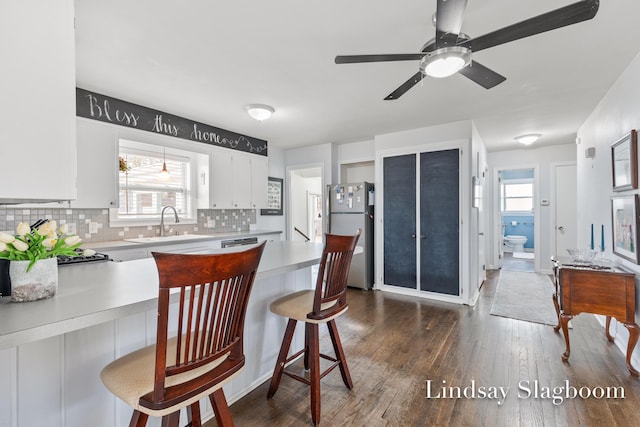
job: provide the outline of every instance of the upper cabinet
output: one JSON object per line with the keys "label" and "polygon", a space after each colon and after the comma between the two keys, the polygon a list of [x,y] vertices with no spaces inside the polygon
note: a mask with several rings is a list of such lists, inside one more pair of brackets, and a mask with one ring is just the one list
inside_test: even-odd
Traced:
{"label": "upper cabinet", "polygon": [[268,162],[267,157],[221,149],[212,151],[210,155],[210,182],[209,207],[216,209],[258,209],[266,206],[267,181],[267,170]]}
{"label": "upper cabinet", "polygon": [[267,208],[268,163],[268,158],[264,156],[252,156],[251,161],[251,207],[256,209]]}
{"label": "upper cabinet", "polygon": [[77,199],[71,202],[71,207],[80,208],[114,208],[118,206],[118,135],[116,127],[82,118],[77,118],[77,124],[78,192]]}
{"label": "upper cabinet", "polygon": [[3,3],[0,21],[0,55],[3,59],[2,74],[0,81],[0,114],[2,118],[0,129],[0,157],[2,164],[0,171],[0,203],[34,202],[39,201],[70,200],[76,197],[75,74],[74,39],[74,0],[62,0],[58,1],[40,0],[28,1],[10,0]]}

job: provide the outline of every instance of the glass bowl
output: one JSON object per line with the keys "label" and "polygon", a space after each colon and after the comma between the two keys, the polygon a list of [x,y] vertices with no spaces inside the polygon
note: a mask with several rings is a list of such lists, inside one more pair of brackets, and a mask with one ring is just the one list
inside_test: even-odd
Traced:
{"label": "glass bowl", "polygon": [[568,252],[572,258],[574,262],[579,263],[583,263],[588,264],[592,262],[596,255],[597,255],[598,251],[590,249],[586,249],[570,248],[572,249],[567,249],[567,253]]}

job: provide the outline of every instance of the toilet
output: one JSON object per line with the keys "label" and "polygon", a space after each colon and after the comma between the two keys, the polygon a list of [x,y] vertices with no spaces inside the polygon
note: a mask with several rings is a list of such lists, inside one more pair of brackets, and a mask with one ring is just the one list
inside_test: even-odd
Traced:
{"label": "toilet", "polygon": [[512,252],[524,252],[524,245],[527,241],[527,237],[518,235],[504,235],[504,244],[510,248]]}

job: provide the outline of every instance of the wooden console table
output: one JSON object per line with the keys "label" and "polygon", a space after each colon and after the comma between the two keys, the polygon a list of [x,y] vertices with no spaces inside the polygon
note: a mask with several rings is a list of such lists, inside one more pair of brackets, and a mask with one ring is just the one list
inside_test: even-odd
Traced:
{"label": "wooden console table", "polygon": [[581,266],[574,263],[569,259],[553,259],[556,292],[553,296],[554,307],[558,316],[558,324],[553,328],[557,332],[561,327],[566,343],[566,350],[562,356],[563,361],[568,361],[570,354],[570,345],[568,329],[568,321],[582,312],[602,315],[606,316],[606,336],[609,341],[614,342],[609,330],[612,316],[627,327],[630,334],[626,354],[626,361],[627,367],[632,375],[638,376],[639,372],[631,366],[631,356],[638,340],[640,329],[635,322],[635,274],[613,267],[594,265]]}

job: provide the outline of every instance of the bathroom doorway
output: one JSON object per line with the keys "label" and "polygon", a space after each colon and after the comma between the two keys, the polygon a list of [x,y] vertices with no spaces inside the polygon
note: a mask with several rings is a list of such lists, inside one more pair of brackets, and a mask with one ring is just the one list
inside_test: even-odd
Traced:
{"label": "bathroom doorway", "polygon": [[498,171],[499,203],[498,215],[499,239],[498,247],[503,269],[515,271],[536,271],[536,241],[535,237],[536,221],[536,195],[535,168],[519,168],[517,169],[503,169]]}

